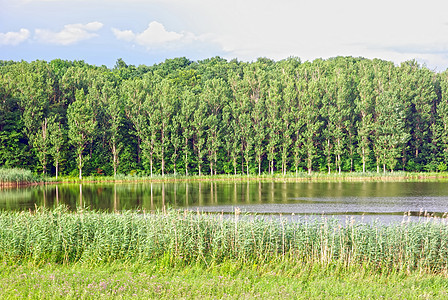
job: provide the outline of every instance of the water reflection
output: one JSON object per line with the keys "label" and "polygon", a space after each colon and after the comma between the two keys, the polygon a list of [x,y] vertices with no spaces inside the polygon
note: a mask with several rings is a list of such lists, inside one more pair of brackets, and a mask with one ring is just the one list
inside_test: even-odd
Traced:
{"label": "water reflection", "polygon": [[237,206],[244,212],[255,213],[262,215],[283,214],[297,217],[313,215],[338,216],[370,216],[375,218],[386,219],[395,216],[397,220],[401,220],[404,213],[410,212],[413,216],[425,211],[441,215],[448,210],[448,184],[441,182],[403,182],[305,183],[249,181],[233,182],[205,182],[114,184],[115,183],[97,184],[86,183],[80,184],[65,184],[0,190],[0,210],[26,210],[41,206],[51,208],[61,204],[67,205],[70,209],[85,207],[112,212],[116,212],[126,209],[143,209],[149,211],[160,210],[164,211],[168,208],[185,208],[202,211],[232,213]]}

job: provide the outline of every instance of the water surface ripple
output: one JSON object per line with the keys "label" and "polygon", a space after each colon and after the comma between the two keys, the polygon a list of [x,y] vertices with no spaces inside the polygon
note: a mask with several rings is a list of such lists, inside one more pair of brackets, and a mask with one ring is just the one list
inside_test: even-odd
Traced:
{"label": "water surface ripple", "polygon": [[261,216],[284,216],[290,219],[298,219],[318,217],[353,218],[365,221],[378,220],[384,222],[402,221],[405,214],[412,220],[419,220],[425,213],[441,217],[448,209],[448,183],[442,182],[331,182],[327,183],[238,181],[234,182],[123,183],[77,184],[64,184],[0,190],[0,210],[24,210],[33,209],[37,206],[53,207],[61,203],[73,209],[81,207],[110,211],[118,211],[126,209],[160,210],[170,208],[198,210],[206,212],[231,214],[238,208],[243,213],[255,213]]}

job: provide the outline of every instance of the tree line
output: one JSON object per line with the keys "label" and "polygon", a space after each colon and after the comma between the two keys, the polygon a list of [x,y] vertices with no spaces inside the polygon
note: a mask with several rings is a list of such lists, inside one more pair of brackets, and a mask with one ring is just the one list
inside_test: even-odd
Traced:
{"label": "tree line", "polygon": [[26,62],[0,61],[0,166],[23,167],[43,174],[81,176],[85,174],[137,174],[156,175],[178,174],[191,175],[292,173],[317,171],[334,172],[445,171],[448,163],[448,72],[437,73],[411,60],[398,65],[383,60],[347,57],[340,57],[303,62],[297,58],[274,61],[263,57],[253,62],[229,61],[216,57],[196,62],[183,58],[168,59],[162,63],[151,66],[132,66],[119,59],[114,68],[90,65],[82,61],[55,60]]}

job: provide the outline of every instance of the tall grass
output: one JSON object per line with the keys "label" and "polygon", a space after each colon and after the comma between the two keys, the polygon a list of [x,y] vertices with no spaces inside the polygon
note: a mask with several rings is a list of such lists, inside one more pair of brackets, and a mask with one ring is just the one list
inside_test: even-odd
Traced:
{"label": "tall grass", "polygon": [[448,172],[409,172],[397,171],[384,173],[368,172],[364,173],[358,172],[344,172],[340,174],[336,173],[318,172],[313,172],[311,175],[306,172],[293,172],[285,174],[263,174],[259,175],[255,174],[240,174],[236,175],[230,174],[206,175],[190,175],[186,176],[183,174],[167,174],[163,176],[158,174],[151,176],[142,174],[130,175],[118,174],[115,176],[84,176],[81,180],[77,177],[61,176],[57,179],[53,177],[48,179],[48,181],[55,182],[108,182],[112,181],[117,182],[144,182],[148,181],[157,182],[184,181],[245,181],[249,180],[282,181],[313,181],[320,182],[343,181],[419,181],[448,180]]}
{"label": "tall grass", "polygon": [[28,170],[17,168],[0,168],[0,186],[18,185],[29,184],[39,182],[43,181],[42,180],[39,176],[34,176],[30,170]]}
{"label": "tall grass", "polygon": [[190,212],[170,211],[150,214],[131,212],[112,214],[89,211],[69,212],[61,207],[53,211],[42,210],[35,212],[0,212],[0,261],[44,263],[73,263],[82,262],[92,264],[116,261],[153,262],[164,261],[168,264],[204,264],[208,266],[234,260],[251,265],[292,263],[328,265],[337,265],[345,268],[366,267],[388,272],[401,271],[448,272],[448,225],[443,221],[415,222],[387,225],[348,222],[342,225],[336,221],[322,219],[311,222],[292,222],[261,219],[236,214],[231,217]]}

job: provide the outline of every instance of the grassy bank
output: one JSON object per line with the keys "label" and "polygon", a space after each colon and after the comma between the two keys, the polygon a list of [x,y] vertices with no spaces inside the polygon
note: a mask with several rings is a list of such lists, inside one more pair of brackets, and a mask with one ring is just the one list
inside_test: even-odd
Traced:
{"label": "grassy bank", "polygon": [[167,266],[160,262],[155,261],[147,264],[112,263],[99,266],[90,266],[86,264],[65,265],[49,264],[37,267],[32,264],[19,265],[11,264],[3,264],[0,269],[0,298],[5,299],[91,299],[106,298],[129,299],[250,299],[254,298],[269,299],[381,299],[447,299],[448,279],[442,275],[412,273],[412,274],[395,273],[386,275],[362,269],[343,269],[335,267],[324,267],[305,265],[295,265],[279,264],[277,268],[262,266],[243,265],[237,262],[220,264],[208,267],[197,265],[178,267]]}
{"label": "grassy bank", "polygon": [[389,172],[383,173],[369,172],[365,173],[357,172],[344,173],[338,174],[339,173],[313,172],[311,175],[305,172],[281,174],[267,174],[257,175],[253,174],[245,175],[230,175],[226,174],[218,175],[191,175],[187,176],[178,174],[168,174],[164,176],[158,175],[151,176],[141,175],[126,175],[120,174],[116,176],[84,176],[81,180],[77,177],[68,176],[50,177],[44,177],[34,174],[28,170],[17,168],[8,169],[4,168],[0,168],[0,187],[18,186],[42,183],[106,182],[183,182],[206,181],[261,181],[306,182],[357,181],[415,181],[448,180],[448,172]]}
{"label": "grassy bank", "polygon": [[356,172],[337,174],[339,173],[314,172],[310,174],[303,172],[296,173],[289,173],[285,175],[279,174],[263,174],[259,176],[254,174],[246,175],[190,175],[191,176],[168,174],[164,176],[158,175],[151,176],[139,175],[131,175],[103,176],[85,176],[80,180],[78,177],[60,176],[57,181],[54,177],[47,178],[47,182],[58,182],[62,183],[75,182],[145,182],[149,181],[154,182],[213,181],[288,181],[292,182],[311,181],[321,182],[338,181],[415,181],[438,180],[448,180],[448,172],[390,172],[382,173],[370,172],[366,173]]}
{"label": "grassy bank", "polygon": [[44,180],[39,176],[32,174],[32,172],[28,170],[17,168],[10,168],[6,169],[4,168],[0,168],[0,187],[15,186],[34,184]]}
{"label": "grassy bank", "polygon": [[133,298],[224,298],[235,299],[260,297],[265,299],[288,298],[407,298],[446,298],[448,289],[448,225],[441,219],[390,225],[364,224],[348,221],[345,225],[328,219],[296,223],[252,218],[236,213],[231,217],[174,211],[146,214],[142,212],[129,212],[114,214],[90,211],[69,212],[60,207],[53,211],[39,210],[35,212],[0,212],[0,295],[1,299],[28,298],[50,299],[54,298],[87,299],[102,297]]}
{"label": "grassy bank", "polygon": [[231,260],[251,265],[277,265],[286,261],[290,264],[329,265],[335,264],[344,268],[365,267],[385,273],[396,272],[448,273],[448,227],[445,220],[436,220],[388,225],[370,224],[350,222],[343,224],[330,220],[320,220],[309,222],[292,222],[268,220],[241,216],[237,212],[231,217],[174,211],[150,214],[131,212],[112,214],[88,211],[70,213],[61,208],[52,211],[22,212],[0,212],[0,261],[42,264],[48,263],[71,264],[82,262],[93,265],[118,261],[143,263],[164,259],[168,265],[179,266],[198,264],[209,266]]}

